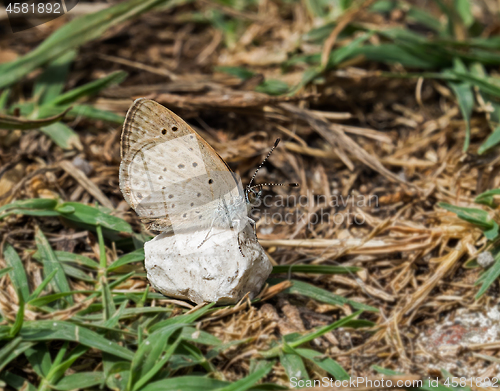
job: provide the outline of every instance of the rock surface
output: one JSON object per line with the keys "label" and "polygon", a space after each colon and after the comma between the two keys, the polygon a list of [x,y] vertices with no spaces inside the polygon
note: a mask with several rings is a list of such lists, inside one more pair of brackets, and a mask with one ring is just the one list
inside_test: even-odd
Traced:
{"label": "rock surface", "polygon": [[237,302],[249,291],[251,299],[258,294],[272,270],[272,266],[267,256],[255,237],[252,227],[248,224],[239,234],[234,231],[213,228],[207,238],[206,232],[179,233],[172,235],[163,233],[145,244],[145,264],[147,275],[152,287],[166,296],[190,300],[196,303],[209,302],[215,301],[219,304],[228,304]]}

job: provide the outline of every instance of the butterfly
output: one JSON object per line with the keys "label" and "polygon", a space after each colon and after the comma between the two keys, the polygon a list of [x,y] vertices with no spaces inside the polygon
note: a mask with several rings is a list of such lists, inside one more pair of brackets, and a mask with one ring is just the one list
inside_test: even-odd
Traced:
{"label": "butterfly", "polygon": [[209,230],[214,227],[242,231],[250,220],[248,216],[251,205],[251,201],[259,197],[264,186],[281,184],[268,183],[251,186],[258,171],[278,144],[279,138],[266,158],[257,169],[250,182],[244,190],[240,180],[227,164],[208,143],[181,118],[160,104],[152,100],[142,98],[135,100],[127,113],[121,137],[121,162],[119,172],[120,188],[126,201],[134,209],[149,230],[178,233],[199,230]]}

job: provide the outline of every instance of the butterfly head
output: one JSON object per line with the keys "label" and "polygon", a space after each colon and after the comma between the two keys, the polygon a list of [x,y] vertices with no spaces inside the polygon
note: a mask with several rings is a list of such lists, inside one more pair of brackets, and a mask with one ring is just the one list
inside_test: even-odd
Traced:
{"label": "butterfly head", "polygon": [[245,190],[245,199],[248,206],[251,207],[257,204],[262,196],[263,192],[263,191],[262,187],[259,187],[257,191],[255,187],[246,186],[248,187]]}

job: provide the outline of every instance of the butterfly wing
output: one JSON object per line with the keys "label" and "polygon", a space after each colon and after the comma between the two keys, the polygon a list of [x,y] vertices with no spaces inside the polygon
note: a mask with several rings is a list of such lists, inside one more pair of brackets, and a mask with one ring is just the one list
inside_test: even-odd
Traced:
{"label": "butterfly wing", "polygon": [[241,182],[237,180],[227,165],[205,140],[177,115],[154,101],[143,99],[137,99],[128,111],[121,138],[120,188],[127,202],[152,229],[160,231],[194,229],[204,229],[211,226],[222,224],[220,216],[229,211],[230,219],[240,218],[243,211],[246,213]]}

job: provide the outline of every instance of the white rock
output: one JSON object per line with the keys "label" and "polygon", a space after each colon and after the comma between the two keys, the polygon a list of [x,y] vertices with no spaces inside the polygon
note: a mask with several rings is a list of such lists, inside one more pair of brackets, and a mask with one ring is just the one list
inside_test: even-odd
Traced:
{"label": "white rock", "polygon": [[477,257],[477,262],[481,267],[486,268],[488,267],[495,262],[495,260],[493,256],[490,251],[484,251],[486,252],[481,252]]}
{"label": "white rock", "polygon": [[205,232],[178,233],[174,235],[164,233],[159,235],[145,244],[145,265],[148,279],[152,287],[166,296],[190,300],[196,303],[209,302],[215,301],[220,304],[235,303],[249,291],[251,299],[258,294],[272,270],[272,266],[267,256],[255,237],[252,227],[249,223],[239,235],[234,231],[213,228],[208,238]]}

